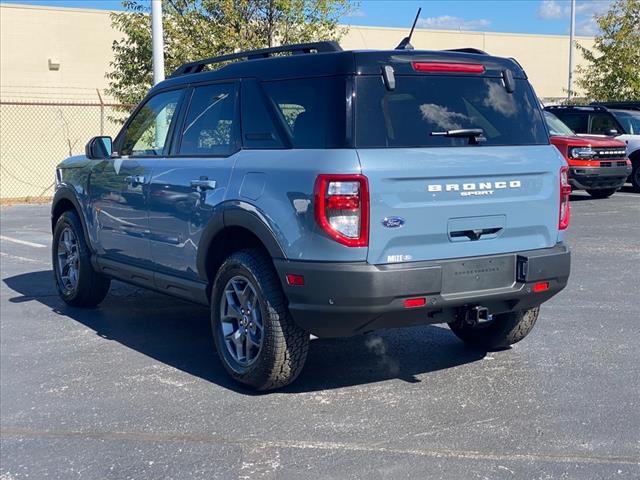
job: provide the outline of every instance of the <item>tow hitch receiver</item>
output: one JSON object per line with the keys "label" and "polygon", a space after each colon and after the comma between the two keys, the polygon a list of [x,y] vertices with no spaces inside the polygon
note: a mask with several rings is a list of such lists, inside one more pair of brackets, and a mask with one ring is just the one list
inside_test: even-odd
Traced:
{"label": "tow hitch receiver", "polygon": [[474,325],[487,322],[491,319],[488,309],[486,307],[478,306],[472,306],[474,307],[467,308],[464,313],[464,321],[470,325]]}

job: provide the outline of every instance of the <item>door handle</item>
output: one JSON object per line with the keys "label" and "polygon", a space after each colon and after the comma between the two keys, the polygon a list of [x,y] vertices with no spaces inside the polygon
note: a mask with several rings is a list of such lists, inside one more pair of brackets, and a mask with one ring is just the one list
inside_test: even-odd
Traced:
{"label": "door handle", "polygon": [[125,183],[129,184],[134,187],[138,185],[141,185],[145,183],[145,177],[141,175],[135,175],[133,176],[126,176],[124,179]]}
{"label": "door handle", "polygon": [[190,181],[190,186],[200,192],[207,190],[211,190],[215,189],[217,184],[215,180],[211,180],[204,178],[199,179]]}

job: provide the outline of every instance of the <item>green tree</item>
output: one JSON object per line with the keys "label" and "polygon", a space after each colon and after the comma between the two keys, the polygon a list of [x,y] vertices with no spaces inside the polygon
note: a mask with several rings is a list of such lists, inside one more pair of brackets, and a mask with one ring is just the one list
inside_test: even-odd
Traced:
{"label": "green tree", "polygon": [[[169,74],[182,63],[208,57],[245,50],[285,44],[324,40],[337,40],[346,32],[338,24],[339,19],[355,6],[348,0],[163,0],[163,16],[165,51],[165,71]],[[112,26],[123,34],[123,39],[113,42],[114,59],[111,63],[112,70],[106,74],[111,84],[106,93],[120,102],[130,104],[138,103],[144,96],[152,84],[152,62],[150,2],[143,0],[122,0],[125,11],[111,14]]]}
{"label": "green tree", "polygon": [[615,0],[607,13],[597,17],[596,20],[601,33],[596,36],[593,51],[581,45],[577,45],[589,65],[577,67],[579,76],[577,83],[585,92],[587,96],[596,101],[640,100],[640,0]]}

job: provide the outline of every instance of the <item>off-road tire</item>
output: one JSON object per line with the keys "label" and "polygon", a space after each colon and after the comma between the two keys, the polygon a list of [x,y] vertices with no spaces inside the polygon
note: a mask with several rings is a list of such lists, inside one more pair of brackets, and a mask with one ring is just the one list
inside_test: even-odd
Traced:
{"label": "off-road tire", "polygon": [[461,320],[449,323],[449,326],[455,335],[467,344],[488,350],[493,350],[505,348],[518,342],[525,338],[531,331],[535,324],[539,314],[539,307],[528,310],[512,312],[503,314],[495,315],[491,321],[485,324],[471,325]]}
{"label": "off-road tire", "polygon": [[[272,263],[264,251],[257,249],[248,249],[232,253],[225,261],[218,271],[212,290],[211,299],[211,317],[213,336],[217,351],[224,367],[231,377],[243,385],[252,389],[263,391],[279,388],[289,384],[295,380],[303,369],[307,356],[310,334],[295,324],[288,310],[287,303],[283,290]],[[251,281],[258,297],[263,327],[262,347],[252,364],[245,366],[240,365],[229,352],[225,343],[220,311],[221,299],[228,281],[239,275]]]}
{"label": "off-road tire", "polygon": [[[80,220],[74,211],[66,211],[57,220],[53,231],[52,252],[52,262],[56,288],[61,299],[70,306],[90,308],[96,306],[103,301],[109,291],[111,280],[95,271],[91,263],[91,253],[86,241]],[[78,254],[77,283],[75,288],[71,292],[63,287],[58,266],[59,261],[57,252],[60,237],[66,228],[70,228],[77,240]]]}
{"label": "off-road tire", "polygon": [[598,199],[602,199],[607,198],[613,195],[613,194],[618,190],[614,188],[610,188],[608,189],[587,189],[586,191],[594,198]]}

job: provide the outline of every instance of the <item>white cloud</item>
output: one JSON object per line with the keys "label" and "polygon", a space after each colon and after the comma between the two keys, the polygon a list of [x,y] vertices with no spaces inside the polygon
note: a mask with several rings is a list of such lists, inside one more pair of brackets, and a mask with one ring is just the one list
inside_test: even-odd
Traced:
{"label": "white cloud", "polygon": [[[611,5],[612,0],[576,0],[576,33],[579,35],[594,35],[598,33],[598,27],[594,17],[607,12]],[[541,0],[538,10],[538,16],[543,19],[550,20],[568,19],[570,15],[570,0]]]}
{"label": "white cloud", "polygon": [[539,5],[538,12],[539,17],[545,19],[557,19],[562,18],[563,14],[563,9],[561,5],[555,0],[542,0],[541,4]]}
{"label": "white cloud", "polygon": [[436,17],[431,17],[423,19],[419,19],[416,26],[423,28],[442,29],[465,30],[475,30],[488,27],[490,25],[490,21],[485,19],[476,19],[468,20],[458,17],[446,15]]}

